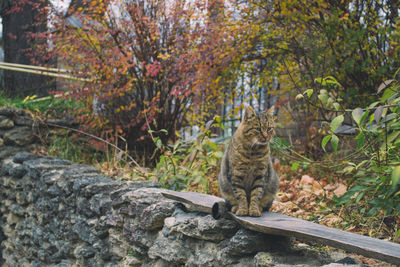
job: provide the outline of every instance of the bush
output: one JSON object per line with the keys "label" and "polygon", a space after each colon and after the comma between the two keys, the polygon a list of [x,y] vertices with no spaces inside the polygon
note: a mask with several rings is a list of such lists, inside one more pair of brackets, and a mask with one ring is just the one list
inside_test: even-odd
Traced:
{"label": "bush", "polygon": [[[74,93],[69,96],[80,100],[87,105],[83,109],[88,115],[78,118],[86,127],[85,131],[94,132],[100,136],[119,134],[123,136],[130,151],[135,153],[142,161],[143,165],[154,164],[157,158],[152,156],[156,147],[147,132],[149,128],[156,130],[155,134],[163,144],[176,140],[176,132],[187,123],[185,114],[196,105],[193,96],[198,93],[188,77],[197,71],[191,59],[191,46],[200,39],[191,34],[194,29],[187,26],[195,17],[188,1],[177,1],[173,3],[166,1],[122,1],[82,0],[71,5],[66,16],[49,7],[46,11],[52,15],[52,32],[34,34],[33,37],[40,40],[45,38],[51,41],[54,45],[51,51],[43,47],[43,57],[56,56],[62,65],[72,68],[73,76],[91,78],[91,82],[75,84]],[[167,133],[161,134],[160,129],[166,129]],[[200,8],[203,4],[198,2],[196,6]]]}
{"label": "bush", "polygon": [[[368,216],[376,215],[381,210],[387,216],[400,213],[400,104],[400,82],[396,79],[400,69],[395,73],[394,78],[381,83],[376,93],[381,95],[378,100],[363,108],[358,108],[351,110],[344,109],[339,97],[329,93],[329,85],[341,86],[333,77],[329,77],[317,80],[326,88],[319,92],[318,97],[321,108],[330,109],[331,113],[337,115],[328,124],[328,135],[323,138],[322,143],[323,149],[329,142],[336,151],[340,140],[337,130],[347,118],[352,120],[352,124],[357,131],[356,137],[357,147],[363,155],[360,161],[354,162],[347,162],[347,166],[342,172],[351,176],[348,186],[348,191],[342,196],[333,200],[339,205],[354,203],[361,203],[362,199],[367,205],[360,210]],[[308,90],[304,93],[309,97],[314,93]]]}
{"label": "bush", "polygon": [[[217,143],[211,137],[211,127],[224,127],[219,123],[212,124],[215,121],[209,121],[202,129],[202,133],[191,141],[177,141],[172,145],[166,146],[162,145],[159,138],[153,136],[154,131],[150,130],[150,134],[161,155],[154,169],[146,175],[147,179],[154,180],[161,183],[163,187],[174,190],[188,190],[206,193],[218,194],[218,184],[217,180],[220,161],[223,155],[223,143]],[[162,130],[163,133],[167,134],[165,130]]]}

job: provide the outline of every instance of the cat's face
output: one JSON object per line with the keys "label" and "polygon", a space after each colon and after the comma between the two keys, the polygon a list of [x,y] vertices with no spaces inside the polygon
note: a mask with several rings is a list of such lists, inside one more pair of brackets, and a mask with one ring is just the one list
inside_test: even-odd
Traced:
{"label": "cat's face", "polygon": [[254,145],[260,146],[267,145],[275,134],[274,127],[274,123],[273,118],[271,114],[271,110],[270,110],[257,114],[252,107],[247,107],[243,118],[241,124],[241,131],[245,139],[250,143],[251,147],[256,146]]}

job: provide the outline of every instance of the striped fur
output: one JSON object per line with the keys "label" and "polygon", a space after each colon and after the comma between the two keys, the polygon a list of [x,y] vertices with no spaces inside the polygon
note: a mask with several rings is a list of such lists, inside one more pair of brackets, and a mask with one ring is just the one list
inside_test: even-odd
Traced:
{"label": "striped fur", "polygon": [[253,216],[261,216],[262,210],[269,210],[271,206],[279,185],[279,179],[273,167],[270,156],[270,148],[269,143],[274,134],[274,124],[273,119],[268,110],[264,113],[256,114],[253,108],[247,107],[241,123],[232,138],[225,151],[222,159],[219,177],[219,185],[222,196],[229,202],[232,207],[232,211],[237,215],[242,216],[248,215]]}

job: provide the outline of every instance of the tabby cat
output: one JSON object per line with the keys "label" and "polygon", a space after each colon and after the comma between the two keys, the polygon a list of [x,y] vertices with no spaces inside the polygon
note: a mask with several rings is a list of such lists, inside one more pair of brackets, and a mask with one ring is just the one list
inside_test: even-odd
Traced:
{"label": "tabby cat", "polygon": [[237,215],[242,216],[248,215],[253,216],[260,216],[263,210],[269,211],[279,185],[279,179],[273,167],[271,160],[269,143],[274,135],[274,122],[271,114],[271,110],[257,114],[252,107],[247,107],[242,120],[225,151],[222,159],[220,172],[218,180],[221,194],[232,208],[231,211]]}

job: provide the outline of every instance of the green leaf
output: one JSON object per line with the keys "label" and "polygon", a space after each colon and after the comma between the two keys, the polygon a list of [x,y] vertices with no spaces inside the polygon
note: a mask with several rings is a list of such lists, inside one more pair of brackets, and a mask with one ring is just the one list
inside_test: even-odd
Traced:
{"label": "green leaf", "polygon": [[359,125],[360,125],[361,119],[364,113],[364,112],[361,108],[357,108],[352,111],[352,117],[355,122]]}
{"label": "green leaf", "polygon": [[400,131],[395,131],[388,135],[387,139],[388,143],[389,144],[395,140],[400,133]]}
{"label": "green leaf", "polygon": [[215,152],[214,156],[219,159],[221,159],[222,158],[224,153],[222,152],[224,151],[218,151],[216,152]]}
{"label": "green leaf", "polygon": [[326,106],[329,96],[327,94],[319,94],[318,97],[324,106],[325,104]]}
{"label": "green leaf", "polygon": [[398,68],[393,76],[393,79],[396,79],[396,77],[400,70],[400,68]]}
{"label": "green leaf", "polygon": [[307,94],[308,98],[310,98],[313,93],[313,89],[308,89],[302,94]]}
{"label": "green leaf", "polygon": [[368,117],[370,112],[367,110],[366,110],[361,118],[360,123],[361,125]]}
{"label": "green leaf", "polygon": [[350,173],[356,168],[353,166],[347,166],[343,169],[343,173]]}
{"label": "green leaf", "polygon": [[381,102],[379,101],[375,101],[377,102],[374,102],[367,107],[372,108],[374,107]]}
{"label": "green leaf", "polygon": [[333,84],[337,85],[341,87],[341,84],[332,76],[326,76],[328,77],[324,78],[324,80],[326,83],[327,84]]}
{"label": "green leaf", "polygon": [[373,207],[373,208],[369,210],[366,216],[369,217],[373,216],[377,213],[378,209],[378,207]]}
{"label": "green leaf", "polygon": [[339,139],[336,135],[332,135],[331,142],[331,144],[335,152],[336,152],[338,147]]}
{"label": "green leaf", "polygon": [[323,84],[323,79],[321,78],[317,78],[313,81],[315,82],[323,85],[322,82]]}
{"label": "green leaf", "polygon": [[397,117],[397,113],[391,113],[387,115],[386,115],[382,121],[383,122],[388,122],[396,118]]}
{"label": "green leaf", "polygon": [[380,107],[377,107],[374,113],[374,118],[377,123],[379,122],[382,117],[383,111],[383,106],[378,106]]}
{"label": "green leaf", "polygon": [[335,98],[329,97],[327,101],[326,107],[327,106],[329,109],[333,104],[335,100],[333,99]]}
{"label": "green leaf", "polygon": [[296,172],[298,170],[300,163],[298,162],[293,162],[291,168],[292,171]]}
{"label": "green leaf", "polygon": [[389,80],[387,80],[380,84],[379,88],[378,86],[377,94],[378,94],[395,80],[391,79]]}
{"label": "green leaf", "polygon": [[364,145],[365,141],[365,136],[363,132],[360,132],[357,136],[356,138],[357,142],[357,148],[359,149]]}
{"label": "green leaf", "polygon": [[380,100],[382,101],[380,102],[384,102],[391,98],[395,95],[396,95],[396,93],[393,89],[392,91],[392,88],[387,88],[384,92]]}
{"label": "green leaf", "polygon": [[166,134],[167,136],[168,132],[166,129],[160,129],[159,132],[162,132]]}
{"label": "green leaf", "polygon": [[331,125],[330,123],[332,133],[334,133],[341,125],[344,120],[344,116],[342,115],[340,115],[336,117],[331,121]]}
{"label": "green leaf", "polygon": [[333,102],[333,106],[337,112],[338,110],[339,112],[340,106],[340,104],[336,102],[334,104]]}
{"label": "green leaf", "polygon": [[360,201],[363,197],[364,196],[364,192],[359,192],[355,200],[356,203]]}
{"label": "green leaf", "polygon": [[206,144],[209,145],[212,150],[217,151],[218,151],[218,147],[217,143],[211,142],[212,141],[207,141]]}
{"label": "green leaf", "polygon": [[179,147],[181,144],[182,143],[179,142],[175,143],[173,147],[173,151],[176,151]]}
{"label": "green leaf", "polygon": [[[209,120],[206,124],[205,128],[206,130],[206,131],[210,129],[214,121],[215,120]],[[221,121],[221,117],[219,116],[215,116],[216,121],[219,123],[220,123]],[[219,119],[219,122],[218,121]]]}
{"label": "green leaf", "polygon": [[332,137],[332,135],[329,135],[325,136],[322,140],[321,147],[322,145],[322,147],[325,152],[325,147],[328,142],[329,142]]}
{"label": "green leaf", "polygon": [[[369,117],[369,124],[373,124],[372,123],[375,119],[374,114],[371,114]],[[375,125],[375,124],[374,123],[374,125]]]}
{"label": "green leaf", "polygon": [[158,138],[155,139],[157,148],[160,149],[162,148],[162,141]]}
{"label": "green leaf", "polygon": [[397,185],[398,183],[399,185],[400,179],[400,165],[397,166],[393,169],[391,178],[392,182],[392,188],[395,189]]}
{"label": "green leaf", "polygon": [[396,237],[399,237],[400,235],[400,228],[395,234]]}

